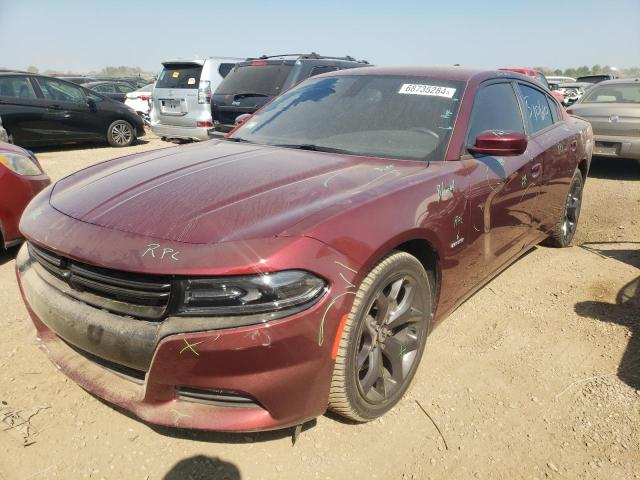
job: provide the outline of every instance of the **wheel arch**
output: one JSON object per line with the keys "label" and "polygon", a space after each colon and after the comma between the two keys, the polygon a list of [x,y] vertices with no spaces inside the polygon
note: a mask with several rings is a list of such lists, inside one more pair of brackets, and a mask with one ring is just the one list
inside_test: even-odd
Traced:
{"label": "wheel arch", "polygon": [[412,255],[418,259],[428,273],[434,288],[433,297],[434,303],[433,308],[435,313],[440,296],[440,289],[442,273],[441,268],[441,258],[438,237],[431,232],[422,230],[414,230],[393,238],[384,243],[384,245],[373,253],[362,266],[362,272],[360,280],[383,258],[393,251],[400,251],[408,253]]}

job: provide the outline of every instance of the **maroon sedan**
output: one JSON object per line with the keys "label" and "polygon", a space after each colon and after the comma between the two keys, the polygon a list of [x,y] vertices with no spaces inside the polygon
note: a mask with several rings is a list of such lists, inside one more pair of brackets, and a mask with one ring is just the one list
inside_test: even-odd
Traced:
{"label": "maroon sedan", "polygon": [[299,424],[329,409],[356,421],[368,421],[385,413],[400,400],[414,376],[431,329],[473,293],[532,246],[544,240],[561,247],[570,244],[579,218],[582,191],[594,145],[589,124],[566,114],[549,92],[535,81],[517,73],[450,68],[362,68],[312,77],[265,106],[225,139],[149,152],[97,164],[61,180],[30,204],[20,226],[28,241],[17,258],[17,277],[43,349],[59,369],[89,391],[155,424],[226,431],[272,429]]}
{"label": "maroon sedan", "polygon": [[19,147],[0,141],[0,250],[19,244],[23,239],[18,227],[19,221],[24,209],[34,196],[50,184],[50,180],[44,172],[35,156],[30,152]]}

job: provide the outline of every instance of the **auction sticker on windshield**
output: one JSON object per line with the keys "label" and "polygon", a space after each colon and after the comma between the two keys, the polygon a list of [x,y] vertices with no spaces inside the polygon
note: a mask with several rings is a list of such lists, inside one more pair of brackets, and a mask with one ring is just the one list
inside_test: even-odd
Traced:
{"label": "auction sticker on windshield", "polygon": [[414,84],[403,84],[398,93],[401,94],[424,95],[431,96],[439,96],[448,98],[452,98],[456,90],[455,88],[428,85]]}

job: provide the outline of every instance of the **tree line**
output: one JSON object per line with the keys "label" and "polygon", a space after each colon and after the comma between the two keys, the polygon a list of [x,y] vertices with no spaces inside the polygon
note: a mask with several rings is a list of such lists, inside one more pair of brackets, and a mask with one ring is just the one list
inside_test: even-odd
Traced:
{"label": "tree line", "polygon": [[585,65],[583,66],[564,69],[544,67],[535,67],[536,70],[542,71],[545,75],[566,76],[575,78],[587,75],[610,74],[623,78],[626,77],[636,77],[640,76],[640,67],[622,68],[617,69],[617,68],[606,65],[602,66],[597,64],[590,67]]}

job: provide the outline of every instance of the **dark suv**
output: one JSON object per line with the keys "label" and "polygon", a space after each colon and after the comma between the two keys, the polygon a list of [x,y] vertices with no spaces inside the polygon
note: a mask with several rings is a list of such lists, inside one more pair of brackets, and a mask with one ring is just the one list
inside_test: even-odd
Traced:
{"label": "dark suv", "polygon": [[273,98],[304,79],[320,74],[338,70],[368,66],[368,62],[364,60],[357,60],[351,56],[341,57],[330,57],[313,54],[292,54],[251,58],[237,64],[216,89],[211,101],[211,109],[214,127],[209,133],[222,132],[228,132],[235,127],[235,120],[240,114],[253,113]]}

